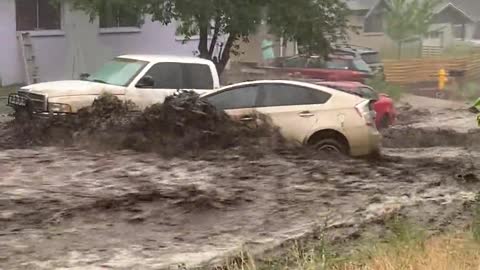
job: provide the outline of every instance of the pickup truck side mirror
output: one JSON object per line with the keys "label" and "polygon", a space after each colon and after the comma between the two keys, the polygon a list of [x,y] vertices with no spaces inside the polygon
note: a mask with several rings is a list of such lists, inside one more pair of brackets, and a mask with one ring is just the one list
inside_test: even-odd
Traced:
{"label": "pickup truck side mirror", "polygon": [[155,84],[155,82],[152,77],[147,75],[141,78],[136,85],[137,88],[153,88]]}
{"label": "pickup truck side mirror", "polygon": [[90,75],[91,74],[85,73],[81,73],[80,76],[80,80],[86,80]]}

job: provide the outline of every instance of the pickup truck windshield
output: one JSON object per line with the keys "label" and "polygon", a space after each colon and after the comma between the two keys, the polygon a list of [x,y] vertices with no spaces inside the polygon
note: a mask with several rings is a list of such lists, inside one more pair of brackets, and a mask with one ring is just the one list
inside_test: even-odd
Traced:
{"label": "pickup truck windshield", "polygon": [[88,77],[86,80],[91,81],[114,85],[121,86],[127,86],[134,78],[147,64],[147,62],[129,59],[117,58],[105,64],[96,72]]}

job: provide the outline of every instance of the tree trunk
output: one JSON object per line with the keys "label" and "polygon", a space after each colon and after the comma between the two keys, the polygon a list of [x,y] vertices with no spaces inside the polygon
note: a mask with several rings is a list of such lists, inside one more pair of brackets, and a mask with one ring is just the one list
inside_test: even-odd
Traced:
{"label": "tree trunk", "polygon": [[226,42],[217,65],[217,73],[222,74],[227,64],[230,59],[231,51],[234,45],[234,44],[238,39],[238,35],[234,33],[230,33],[228,38]]}
{"label": "tree trunk", "polygon": [[212,39],[210,44],[209,55],[212,60],[213,58],[213,53],[217,44],[218,38],[220,31],[220,20],[222,19],[218,15],[215,21],[214,31]]}
{"label": "tree trunk", "polygon": [[198,47],[199,55],[200,58],[209,59],[211,59],[209,54],[208,41],[209,25],[207,21],[200,19],[198,20],[199,24],[199,43]]}

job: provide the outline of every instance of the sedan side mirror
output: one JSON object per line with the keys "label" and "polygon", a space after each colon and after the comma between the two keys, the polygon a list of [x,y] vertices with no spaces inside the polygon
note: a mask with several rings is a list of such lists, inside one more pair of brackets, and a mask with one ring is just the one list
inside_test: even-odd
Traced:
{"label": "sedan side mirror", "polygon": [[83,73],[81,74],[80,75],[80,80],[85,80],[91,75],[87,73]]}
{"label": "sedan side mirror", "polygon": [[136,85],[137,88],[153,88],[155,84],[155,82],[152,77],[147,75],[141,78]]}

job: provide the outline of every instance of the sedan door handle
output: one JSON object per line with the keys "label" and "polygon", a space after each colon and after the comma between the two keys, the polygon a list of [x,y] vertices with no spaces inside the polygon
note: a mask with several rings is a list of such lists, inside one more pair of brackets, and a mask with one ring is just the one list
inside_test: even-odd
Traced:
{"label": "sedan door handle", "polygon": [[304,112],[300,112],[299,115],[301,117],[312,117],[315,115],[309,111],[302,111]]}
{"label": "sedan door handle", "polygon": [[253,119],[253,117],[251,116],[243,116],[245,117],[241,117],[240,120],[241,121],[245,122],[250,121],[254,120]]}

